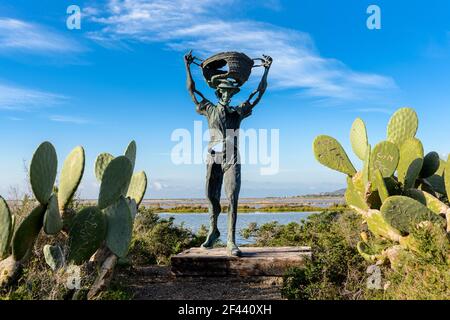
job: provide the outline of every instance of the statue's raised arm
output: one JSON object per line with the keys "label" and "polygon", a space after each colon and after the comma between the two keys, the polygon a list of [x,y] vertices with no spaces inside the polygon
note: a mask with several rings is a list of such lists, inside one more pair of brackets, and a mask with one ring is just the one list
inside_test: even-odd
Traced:
{"label": "statue's raised arm", "polygon": [[203,99],[205,99],[204,95],[196,89],[194,80],[193,79],[190,67],[193,62],[194,62],[195,58],[192,54],[192,50],[185,54],[184,59],[186,68],[187,78],[187,88],[190,95],[194,103],[198,106],[199,102],[196,96],[196,94],[202,98]]}
{"label": "statue's raised arm", "polygon": [[[250,104],[251,107],[255,107],[257,105],[264,94],[266,90],[267,86],[267,79],[270,68],[272,64],[273,59],[269,56],[267,55],[263,55],[262,64],[265,68],[264,73],[257,89],[252,92],[246,102],[246,103]],[[255,99],[252,102],[252,100],[255,96],[256,95],[257,95]]]}

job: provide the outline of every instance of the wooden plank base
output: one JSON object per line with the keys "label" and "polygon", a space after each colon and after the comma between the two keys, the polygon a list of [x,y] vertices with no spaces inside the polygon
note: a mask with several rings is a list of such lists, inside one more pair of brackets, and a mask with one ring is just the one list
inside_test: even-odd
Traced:
{"label": "wooden plank base", "polygon": [[171,258],[171,272],[177,276],[238,276],[242,277],[251,276],[283,276],[288,269],[292,267],[301,267],[305,264],[305,259],[310,259],[312,250],[308,247],[241,247],[242,257],[227,256],[226,248],[215,248],[211,249],[195,248],[189,249]]}

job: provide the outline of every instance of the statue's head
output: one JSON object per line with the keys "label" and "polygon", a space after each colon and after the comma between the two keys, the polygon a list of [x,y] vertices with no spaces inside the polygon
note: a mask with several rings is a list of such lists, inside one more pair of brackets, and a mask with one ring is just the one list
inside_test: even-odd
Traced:
{"label": "statue's head", "polygon": [[220,84],[217,87],[216,92],[215,90],[216,95],[218,98],[220,103],[225,106],[228,106],[233,96],[239,92],[240,91],[239,87],[238,87],[228,80],[221,80]]}

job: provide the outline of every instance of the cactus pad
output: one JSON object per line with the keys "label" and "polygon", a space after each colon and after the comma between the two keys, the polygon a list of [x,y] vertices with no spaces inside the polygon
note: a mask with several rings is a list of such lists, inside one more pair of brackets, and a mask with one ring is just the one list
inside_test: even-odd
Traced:
{"label": "cactus pad", "polygon": [[356,170],[350,161],[347,154],[343,148],[337,140],[331,137],[322,135],[316,138],[313,144],[314,153],[317,160],[322,164],[332,169],[346,174],[352,177],[356,172]]}
{"label": "cactus pad", "polygon": [[105,209],[105,214],[107,218],[107,226],[106,244],[111,251],[119,257],[125,257],[127,254],[131,240],[133,225],[133,220],[130,208],[125,198],[121,197],[117,202]]}
{"label": "cactus pad", "polygon": [[127,193],[127,197],[128,197],[135,200],[137,205],[138,206],[139,206],[143,199],[147,188],[147,177],[144,171],[142,171],[137,173],[133,174]]}
{"label": "cactus pad", "polygon": [[373,178],[374,184],[377,190],[381,200],[383,203],[389,196],[389,192],[386,186],[383,175],[379,169],[376,169],[373,173]]}
{"label": "cactus pad", "polygon": [[398,179],[403,185],[405,190],[406,189],[414,188],[417,179],[422,169],[423,163],[424,153],[422,144],[419,140],[415,138],[411,138],[403,143],[400,149],[400,159],[398,167]]}
{"label": "cactus pad", "polygon": [[420,177],[423,178],[427,178],[435,174],[439,169],[441,161],[438,153],[434,152],[430,152],[424,157],[424,161],[422,169],[420,173]]}
{"label": "cactus pad", "polygon": [[368,145],[368,139],[367,132],[365,124],[363,120],[358,117],[353,123],[351,128],[350,135],[350,139],[353,151],[358,157],[360,159],[364,161],[366,156],[366,152]]}
{"label": "cactus pad", "polygon": [[23,220],[17,229],[12,240],[12,246],[13,256],[16,261],[19,261],[26,257],[26,256],[32,249],[36,239],[38,236],[43,224],[43,220],[45,212],[45,206],[39,205]]}
{"label": "cactus pad", "polygon": [[381,172],[383,177],[391,177],[395,172],[397,168],[399,161],[400,156],[398,147],[394,144],[388,141],[384,141],[377,144],[373,149],[371,156],[371,161],[370,165],[372,173],[375,169],[379,169]]}
{"label": "cactus pad", "polygon": [[7,203],[0,195],[0,260],[8,254],[11,236],[11,234],[13,231],[13,223],[11,213]]}
{"label": "cactus pad", "polygon": [[53,190],[54,185],[57,173],[57,157],[55,149],[51,143],[47,142],[43,142],[36,150],[32,158],[29,171],[32,190],[37,200],[43,205],[47,204]]}
{"label": "cactus pad", "polygon": [[109,164],[114,158],[114,156],[108,153],[102,153],[97,156],[95,163],[95,174],[97,181],[101,183],[104,172],[106,168]]}
{"label": "cactus pad", "polygon": [[111,205],[117,201],[121,195],[125,195],[131,180],[132,174],[132,165],[130,160],[125,156],[119,156],[111,161],[105,170],[102,180],[100,188],[100,192],[98,202],[99,209],[103,209]]}
{"label": "cactus pad", "polygon": [[450,199],[450,155],[448,156],[448,160],[446,163],[444,174],[445,187],[447,194],[447,198]]}
{"label": "cactus pad", "polygon": [[364,189],[364,193],[365,191],[367,186],[371,180],[371,169],[370,171],[371,163],[371,145],[368,145],[368,147],[366,150],[366,154],[363,166],[362,174],[362,178]]}
{"label": "cactus pad", "polygon": [[85,164],[85,154],[84,150],[81,146],[77,146],[79,147],[74,148],[65,160],[62,168],[58,192],[58,200],[60,211],[63,211],[71,201],[81,181],[84,172]]}
{"label": "cactus pad", "polygon": [[401,236],[400,232],[387,223],[383,216],[381,212],[377,210],[369,210],[366,218],[368,229],[375,235],[393,241],[398,241]]}
{"label": "cactus pad", "polygon": [[403,233],[411,233],[413,230],[420,222],[425,221],[442,222],[438,219],[443,219],[434,213],[421,203],[408,197],[402,196],[392,196],[385,201],[382,206],[381,209],[382,214],[387,223],[396,229]]}
{"label": "cactus pad", "polygon": [[389,141],[395,144],[400,147],[407,139],[415,137],[418,127],[418,118],[416,113],[413,109],[409,108],[401,108],[394,113],[389,122],[387,130],[387,137]]}
{"label": "cactus pad", "polygon": [[54,271],[64,266],[64,256],[63,251],[60,246],[56,245],[55,246],[51,245],[45,245],[43,249],[44,257],[47,264]]}
{"label": "cactus pad", "polygon": [[107,228],[107,223],[104,215],[98,207],[87,207],[80,211],[75,217],[69,232],[68,247],[68,261],[78,265],[82,264],[90,258],[100,246],[105,239]]}
{"label": "cactus pad", "polygon": [[348,177],[347,178],[347,189],[345,193],[345,199],[348,206],[354,206],[361,209],[365,210],[369,209],[369,208],[363,197],[358,191],[355,187],[352,178]]}
{"label": "cactus pad", "polygon": [[63,226],[63,222],[58,208],[58,202],[57,197],[54,193],[50,198],[49,202],[46,209],[44,216],[43,224],[44,232],[49,235],[53,235],[57,234],[61,230]]}
{"label": "cactus pad", "polygon": [[137,148],[136,143],[134,140],[130,142],[125,151],[124,155],[131,161],[133,170],[134,171],[135,164],[136,158]]}

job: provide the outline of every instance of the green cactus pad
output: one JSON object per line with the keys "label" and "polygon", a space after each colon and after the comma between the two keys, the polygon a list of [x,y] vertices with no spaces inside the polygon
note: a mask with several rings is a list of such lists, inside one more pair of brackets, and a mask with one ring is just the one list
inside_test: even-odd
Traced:
{"label": "green cactus pad", "polygon": [[401,108],[394,113],[389,122],[387,130],[387,138],[389,142],[395,143],[399,148],[407,139],[415,137],[418,127],[418,118],[416,113],[413,109],[409,108]]}
{"label": "green cactus pad", "polygon": [[440,164],[438,169],[435,174],[440,176],[444,176],[444,172],[447,166],[447,162],[441,159],[440,160]]}
{"label": "green cactus pad", "polygon": [[364,185],[364,193],[365,191],[367,186],[371,180],[371,169],[370,171],[371,163],[371,145],[368,145],[367,149],[366,150],[366,154],[363,166],[362,174],[362,178]]}
{"label": "green cactus pad", "polygon": [[434,191],[441,194],[442,195],[446,195],[446,187],[444,177],[437,175],[432,175],[432,176],[425,179],[431,186]]}
{"label": "green cactus pad", "polygon": [[42,205],[46,205],[52,193],[57,173],[57,157],[55,149],[51,143],[47,142],[43,142],[36,150],[31,161],[29,174],[32,190],[36,198]]}
{"label": "green cactus pad", "polygon": [[106,245],[111,251],[119,257],[125,257],[127,254],[131,240],[133,225],[133,220],[129,205],[122,196],[118,201],[104,210],[107,219],[108,229],[106,237]]}
{"label": "green cactus pad", "polygon": [[108,153],[102,153],[97,156],[95,163],[95,174],[97,181],[101,183],[104,172],[106,168],[109,164],[114,158],[114,156]]}
{"label": "green cactus pad", "polygon": [[90,259],[90,258],[100,246],[103,241],[105,240],[107,228],[107,224],[105,216],[98,207],[86,207],[77,214],[74,219],[71,227],[69,231],[68,248],[68,261],[78,265],[83,263]]}
{"label": "green cactus pad", "polygon": [[332,169],[346,174],[352,177],[356,172],[356,170],[350,161],[345,151],[337,140],[329,136],[322,135],[317,137],[314,141],[313,146],[314,154],[317,160],[318,161],[325,166]]}
{"label": "green cactus pad", "polygon": [[137,148],[136,143],[134,140],[130,142],[125,151],[124,155],[127,157],[128,157],[132,164],[133,172],[134,170],[136,158]]}
{"label": "green cactus pad", "polygon": [[434,152],[429,152],[424,158],[423,166],[419,176],[422,178],[427,178],[433,175],[439,170],[440,164],[440,158],[438,153]]}
{"label": "green cactus pad", "polygon": [[353,151],[358,157],[360,159],[363,161],[365,160],[368,143],[368,138],[367,133],[366,126],[363,120],[358,117],[353,123],[351,128],[350,135],[350,139]]}
{"label": "green cactus pad", "polygon": [[444,174],[445,187],[447,194],[447,198],[450,199],[450,154],[448,157],[448,160],[445,167]]}
{"label": "green cactus pad", "polygon": [[134,221],[136,216],[138,212],[138,206],[135,200],[134,199],[126,198],[128,206],[129,206],[131,215],[132,216],[132,220]]}
{"label": "green cactus pad", "polygon": [[82,178],[84,172],[85,164],[85,154],[84,150],[81,146],[77,146],[79,147],[74,148],[65,160],[62,168],[58,192],[58,199],[59,207],[61,212],[65,209],[72,199],[75,193],[78,188]]}
{"label": "green cactus pad", "polygon": [[125,195],[131,180],[132,174],[132,165],[130,160],[125,156],[119,156],[111,161],[105,170],[103,176],[100,188],[100,192],[98,201],[98,205],[100,209],[104,209],[117,201],[121,195]]}
{"label": "green cactus pad", "polygon": [[39,205],[23,220],[17,229],[12,240],[12,246],[13,256],[16,261],[19,261],[26,257],[27,255],[32,249],[34,245],[35,241],[38,236],[43,224],[43,220],[45,212],[45,206]]}
{"label": "green cactus pad", "polygon": [[403,143],[400,149],[400,159],[398,167],[398,177],[399,181],[403,184],[405,190],[407,189],[414,188],[417,179],[422,169],[424,155],[423,146],[419,139],[414,138],[410,138]]}
{"label": "green cactus pad", "polygon": [[379,169],[377,169],[373,172],[373,176],[374,184],[377,190],[381,200],[383,202],[389,197],[389,193],[387,188],[386,185],[383,175]]}
{"label": "green cactus pad", "polygon": [[391,177],[395,172],[397,168],[399,161],[400,156],[398,147],[390,141],[384,141],[377,144],[373,149],[371,155],[371,164],[370,162],[371,171],[372,173],[375,169],[379,169],[384,177]]}
{"label": "green cactus pad", "polygon": [[347,178],[347,189],[345,193],[345,199],[348,206],[354,206],[361,209],[365,210],[369,209],[369,208],[363,197],[357,190],[354,185],[352,178],[348,177]]}
{"label": "green cactus pad", "polygon": [[8,205],[6,201],[0,195],[0,260],[6,256],[9,252],[10,243],[11,237],[12,232],[13,234],[13,225],[12,216]]}
{"label": "green cactus pad", "polygon": [[388,224],[379,210],[369,210],[369,211],[366,217],[366,220],[368,228],[374,235],[393,241],[398,241],[401,236],[399,231]]}
{"label": "green cactus pad", "polygon": [[147,177],[144,171],[143,171],[133,174],[126,196],[130,198],[135,200],[137,204],[137,206],[139,206],[143,199],[147,188]]}
{"label": "green cactus pad", "polygon": [[58,202],[57,197],[54,193],[50,198],[49,202],[46,209],[44,216],[43,224],[44,232],[49,235],[54,235],[60,232],[63,226],[63,222],[58,208]]}
{"label": "green cactus pad", "polygon": [[357,249],[359,253],[364,259],[365,260],[370,263],[374,263],[379,259],[379,255],[373,254],[371,252],[371,248],[364,242],[361,241],[357,243]]}
{"label": "green cactus pad", "polygon": [[383,204],[381,208],[382,215],[388,224],[403,233],[411,233],[416,226],[422,221],[442,222],[442,218],[434,213],[421,203],[411,198],[403,196],[391,196]]}
{"label": "green cactus pad", "polygon": [[428,193],[420,190],[414,189],[410,189],[405,192],[405,195],[418,201],[424,205],[430,210],[436,214],[445,214],[449,209],[449,207],[441,201],[435,197]]}
{"label": "green cactus pad", "polygon": [[56,245],[55,246],[51,245],[45,245],[43,249],[44,257],[47,264],[54,271],[64,266],[64,256],[63,251],[60,246]]}

